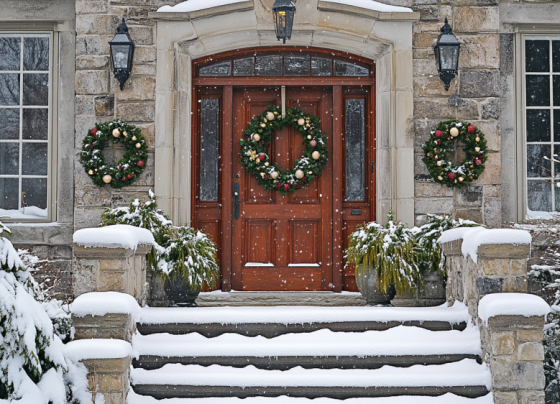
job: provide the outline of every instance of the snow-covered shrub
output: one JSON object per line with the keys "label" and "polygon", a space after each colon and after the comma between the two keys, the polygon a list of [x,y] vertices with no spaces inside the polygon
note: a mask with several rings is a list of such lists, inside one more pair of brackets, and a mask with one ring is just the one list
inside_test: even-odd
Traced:
{"label": "snow-covered shrub", "polygon": [[[37,285],[23,263],[10,241],[4,237],[0,237],[0,402],[16,400],[21,404],[65,404],[66,396],[63,373],[67,369],[63,354],[63,344],[54,332],[52,323],[41,304],[34,299],[37,289]],[[9,229],[0,223],[0,234],[10,234]]]}
{"label": "snow-covered shrub", "polygon": [[137,199],[133,200],[128,207],[123,207],[105,211],[102,217],[101,227],[118,224],[125,224],[147,229],[151,231],[157,244],[148,256],[148,262],[152,270],[160,273],[165,277],[169,276],[175,271],[181,271],[185,280],[190,281],[189,285],[193,290],[198,289],[207,284],[213,287],[220,274],[216,259],[216,248],[207,235],[188,226],[180,227],[173,226],[172,222],[157,206],[157,197],[150,191],[150,199],[146,201]]}

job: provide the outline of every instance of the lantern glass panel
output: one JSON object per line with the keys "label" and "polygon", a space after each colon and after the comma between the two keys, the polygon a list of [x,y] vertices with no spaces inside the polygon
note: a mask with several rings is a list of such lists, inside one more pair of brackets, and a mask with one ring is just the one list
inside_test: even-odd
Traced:
{"label": "lantern glass panel", "polygon": [[130,51],[130,45],[113,45],[111,49],[112,53],[113,61],[114,65],[114,69],[119,69],[126,70],[128,67],[128,63]]}
{"label": "lantern glass panel", "polygon": [[440,54],[440,66],[442,71],[456,71],[459,57],[459,46],[439,46]]}

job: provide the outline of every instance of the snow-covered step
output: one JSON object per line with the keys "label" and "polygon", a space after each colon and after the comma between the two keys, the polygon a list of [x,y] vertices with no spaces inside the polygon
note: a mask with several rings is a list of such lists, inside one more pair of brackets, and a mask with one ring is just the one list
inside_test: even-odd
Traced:
{"label": "snow-covered step", "polygon": [[182,335],[161,334],[135,335],[133,341],[134,366],[146,369],[157,369],[168,363],[195,364],[208,366],[214,364],[226,366],[241,367],[252,365],[262,369],[278,369],[283,370],[298,366],[306,368],[376,369],[384,365],[401,366],[409,366],[417,364],[439,364],[458,361],[467,358],[480,360],[481,348],[479,331],[472,326],[463,331],[448,331],[434,332],[422,328],[399,326],[385,331],[347,332],[335,332],[325,329],[308,333],[286,334],[270,339],[261,336],[249,337],[236,334],[223,334],[217,337],[208,338],[197,333]]}
{"label": "snow-covered step", "polygon": [[319,398],[313,399],[283,396],[277,397],[252,397],[243,399],[235,397],[214,397],[189,399],[181,398],[177,398],[157,400],[154,397],[138,395],[131,389],[127,398],[127,404],[495,404],[492,393],[476,398],[467,398],[448,393],[441,396],[434,397],[424,396],[405,396],[391,397],[369,398],[356,398],[348,399],[343,401],[329,398]]}
{"label": "snow-covered step", "polygon": [[434,396],[450,393],[466,397],[480,397],[488,394],[491,383],[491,377],[488,368],[471,359],[466,359],[459,362],[440,365],[417,365],[406,368],[399,368],[387,366],[374,370],[352,369],[306,369],[299,367],[284,371],[258,369],[252,366],[237,368],[215,365],[207,367],[192,365],[168,364],[158,370],[132,369],[131,380],[134,391],[138,394],[149,395],[158,399],[168,398],[237,397],[241,398],[258,396],[273,397],[282,396],[315,398],[322,397],[341,399],[349,398],[412,395],[427,395]]}
{"label": "snow-covered step", "polygon": [[198,333],[207,337],[213,337],[226,333],[236,333],[249,336],[261,335],[270,338],[283,334],[307,332],[325,329],[336,331],[362,332],[369,330],[386,330],[400,325],[420,327],[434,331],[439,331],[456,329],[461,330],[465,328],[469,318],[468,310],[463,304],[457,303],[452,307],[443,306],[423,308],[367,307],[326,307],[304,306],[250,307],[210,307],[188,308],[144,308],[137,326],[141,334],[167,333],[176,334]]}

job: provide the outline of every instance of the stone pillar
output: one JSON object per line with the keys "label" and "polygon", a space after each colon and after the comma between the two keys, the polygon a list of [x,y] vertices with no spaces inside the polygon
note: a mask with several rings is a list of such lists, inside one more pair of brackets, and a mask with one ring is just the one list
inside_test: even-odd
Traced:
{"label": "stone pillar", "polygon": [[130,386],[130,378],[131,356],[113,359],[86,359],[81,361],[85,366],[88,372],[88,387],[92,395],[92,400],[94,404],[102,401],[98,401],[98,396],[103,395],[105,404],[126,404],[126,399]]}

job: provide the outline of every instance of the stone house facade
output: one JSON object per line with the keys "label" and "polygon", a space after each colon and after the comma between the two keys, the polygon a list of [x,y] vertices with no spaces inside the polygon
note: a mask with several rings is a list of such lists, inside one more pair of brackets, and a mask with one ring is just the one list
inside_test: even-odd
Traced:
{"label": "stone house facade", "polygon": [[[1,110],[21,113],[22,125],[1,141],[13,140],[20,160],[5,163],[16,171],[2,171],[2,220],[13,229],[15,246],[28,247],[47,261],[44,277],[60,279],[59,290],[62,295],[71,295],[72,267],[72,235],[75,230],[98,225],[103,208],[122,206],[153,189],[161,207],[177,224],[196,223],[196,180],[191,180],[199,162],[193,156],[196,86],[201,86],[197,63],[248,49],[257,53],[279,45],[273,33],[272,0],[249,0],[188,12],[157,12],[161,7],[178,5],[178,0],[4,0],[0,24],[0,38],[22,48],[22,66],[0,66],[6,72],[4,87],[21,74],[23,100],[3,100]],[[375,66],[373,108],[375,135],[373,195],[368,219],[382,220],[390,210],[409,225],[420,224],[427,213],[450,213],[498,228],[503,222],[524,221],[535,212],[548,219],[556,209],[555,168],[542,159],[555,151],[560,129],[560,88],[560,36],[560,3],[553,1],[529,0],[382,0],[380,6],[366,9],[345,1],[293,0],[297,8],[292,38],[286,46],[344,53],[348,59],[369,61]],[[122,118],[141,128],[149,146],[148,165],[138,182],[121,189],[95,187],[78,160],[83,138],[96,123]],[[458,191],[433,183],[422,160],[422,145],[440,120],[467,120],[482,129],[488,141],[489,156],[484,174],[473,184]],[[461,45],[460,73],[446,93],[436,71],[432,44],[447,17]],[[113,76],[108,44],[124,17],[136,47],[132,74],[122,92]],[[44,102],[39,102],[34,116],[26,111],[25,84],[28,69],[48,79]],[[25,55],[33,40],[47,47],[50,63],[27,69]],[[48,134],[38,135],[35,146],[27,146],[26,119],[33,128],[48,126]],[[109,160],[118,158],[123,152],[115,147],[105,151]],[[332,256],[340,261],[341,248],[333,245]],[[215,233],[228,240],[223,222]],[[534,91],[526,89],[527,80],[538,80]],[[6,114],[0,117],[6,127],[15,123]],[[386,5],[411,9],[387,12]],[[336,231],[338,210],[334,206],[332,220]],[[28,213],[34,205],[42,210],[40,214]],[[36,161],[37,167],[26,168],[26,161]],[[550,64],[546,70],[537,64]],[[16,149],[3,149],[14,155]]]}

